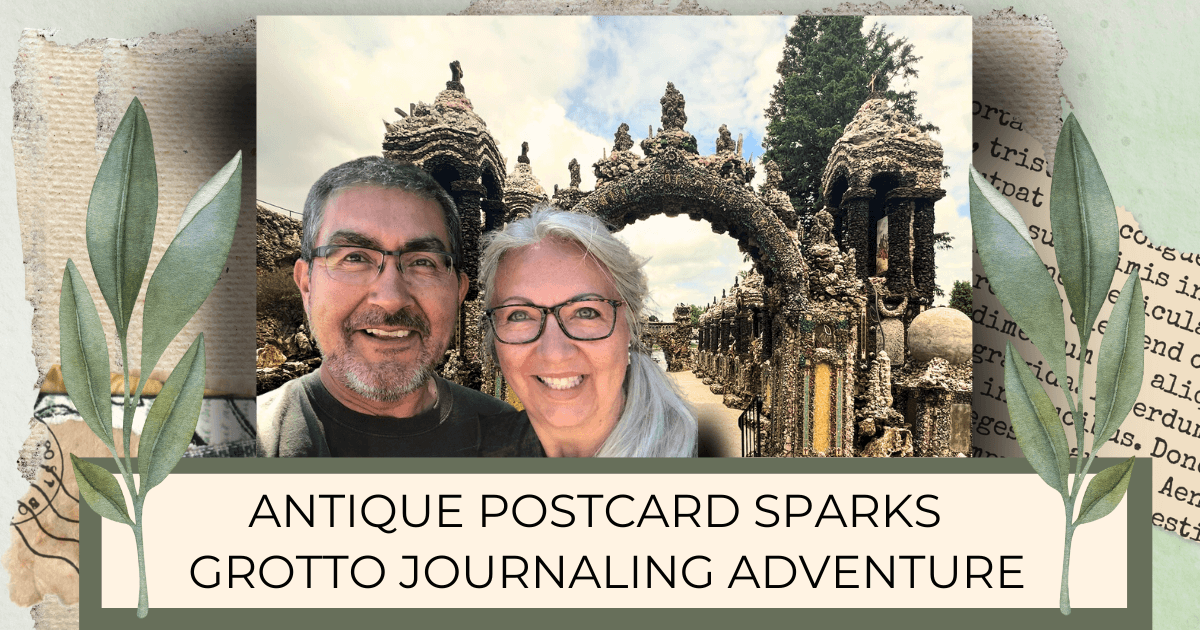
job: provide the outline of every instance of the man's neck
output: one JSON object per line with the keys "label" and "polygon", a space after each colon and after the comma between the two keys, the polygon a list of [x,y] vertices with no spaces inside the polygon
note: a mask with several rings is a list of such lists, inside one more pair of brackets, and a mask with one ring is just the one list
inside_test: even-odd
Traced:
{"label": "man's neck", "polygon": [[438,401],[436,377],[432,377],[410,394],[396,401],[379,401],[367,399],[339,382],[324,370],[320,370],[320,381],[336,400],[351,410],[368,415],[396,418],[409,418],[429,410],[435,406]]}

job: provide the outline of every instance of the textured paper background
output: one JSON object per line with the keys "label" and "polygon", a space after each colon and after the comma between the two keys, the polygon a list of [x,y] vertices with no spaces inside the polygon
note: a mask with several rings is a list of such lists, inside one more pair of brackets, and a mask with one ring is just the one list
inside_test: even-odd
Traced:
{"label": "textured paper background", "polygon": [[[194,31],[129,40],[93,40],[78,46],[62,46],[31,30],[22,34],[13,90],[15,104],[13,138],[18,210],[26,265],[26,296],[33,308],[33,351],[40,374],[59,362],[58,306],[63,269],[68,258],[73,259],[98,304],[104,304],[87,256],[84,230],[92,180],[131,98],[139,97],[151,124],[159,186],[157,231],[147,274],[151,274],[174,234],[186,204],[196,190],[240,150],[243,154],[242,210],[226,267],[210,297],[166,350],[153,377],[163,382],[200,330],[206,333],[206,388],[217,393],[253,397],[253,329],[255,273],[254,29],[252,24],[209,38]],[[139,296],[129,328],[130,370],[139,367],[144,292]],[[107,308],[98,307],[112,349],[119,347],[113,320]],[[120,351],[110,351],[110,372],[122,372]]]}
{"label": "textured paper background", "polygon": [[[1181,220],[1188,215],[1186,172],[1200,127],[1180,123],[1187,119],[1185,104],[1196,103],[1200,85],[1178,72],[1200,55],[1200,43],[1194,36],[1197,10],[1181,3],[1153,12],[1113,1],[1090,4],[1086,9],[1064,1],[1014,3],[1017,14],[1047,14],[1070,53],[1057,76],[1081,119],[1099,121],[1088,127],[1090,140],[1103,161],[1116,202],[1126,205],[1156,240],[1185,249],[1196,238],[1186,231],[1195,225]],[[7,3],[0,11],[0,58],[15,59],[21,27],[62,28],[55,41],[71,45],[90,37],[131,38],[192,27],[207,35],[223,33],[255,13],[380,13],[395,10],[388,2],[272,2],[154,3],[132,0],[100,8],[81,1],[50,3]],[[27,410],[32,408],[37,376],[32,354],[31,307],[26,303],[11,153],[0,149],[0,220],[10,228],[1,233],[0,260],[0,321],[6,324],[0,352],[7,362],[0,398],[11,412],[0,425],[0,450],[13,454],[28,433]],[[1053,80],[1044,62],[1014,66],[1013,60],[994,53],[991,58],[1003,83],[996,99],[1029,121],[1054,113],[1058,89],[1052,82],[1034,104],[1026,100],[1038,81]],[[1195,627],[1200,621],[1200,600],[1176,585],[1195,581],[1182,572],[1187,562],[1174,562],[1170,580],[1157,580],[1156,627]],[[788,13],[821,7],[821,2],[761,1],[737,3],[734,12],[750,14],[768,10]],[[0,484],[0,504],[7,515],[29,485],[12,472]],[[29,627],[27,614],[0,597],[0,626]],[[464,9],[467,2],[411,3],[405,12],[440,14]],[[1177,561],[1181,554],[1192,553],[1191,570],[1198,564],[1194,545],[1180,547],[1177,540],[1166,540],[1162,546]],[[985,15],[994,7],[993,3],[972,1],[961,3],[973,16]],[[11,128],[0,124],[0,146],[9,147]],[[6,62],[0,64],[2,83],[10,86],[13,79]],[[0,118],[9,119],[11,103],[0,98]],[[977,71],[975,86],[997,83]],[[1046,138],[1053,138],[1057,125],[1049,121]],[[653,12],[658,6],[647,2],[637,4]],[[570,3],[573,9],[588,8],[588,3]],[[1027,32],[1044,35],[1048,25]],[[976,52],[976,65],[989,61]],[[708,7],[725,7],[729,3],[711,2]],[[984,41],[977,28],[976,42]],[[1021,36],[1007,41],[1020,44]]]}

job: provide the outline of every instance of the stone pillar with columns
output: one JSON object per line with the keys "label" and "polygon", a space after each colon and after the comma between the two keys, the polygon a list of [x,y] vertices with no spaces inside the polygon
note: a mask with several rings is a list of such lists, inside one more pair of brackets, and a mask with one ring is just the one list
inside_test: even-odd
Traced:
{"label": "stone pillar with columns", "polygon": [[887,287],[893,296],[908,296],[912,287],[912,245],[911,232],[913,200],[908,198],[889,196],[886,203],[888,222],[888,252]]}

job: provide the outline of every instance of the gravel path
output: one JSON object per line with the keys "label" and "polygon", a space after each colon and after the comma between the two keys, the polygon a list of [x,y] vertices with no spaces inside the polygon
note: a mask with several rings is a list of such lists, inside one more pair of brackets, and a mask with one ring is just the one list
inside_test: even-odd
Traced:
{"label": "gravel path", "polygon": [[722,402],[722,397],[711,393],[708,388],[691,371],[668,373],[682,391],[684,396],[693,406],[698,413],[699,427],[699,456],[704,457],[741,457],[741,435],[736,422],[742,411],[725,407]]}

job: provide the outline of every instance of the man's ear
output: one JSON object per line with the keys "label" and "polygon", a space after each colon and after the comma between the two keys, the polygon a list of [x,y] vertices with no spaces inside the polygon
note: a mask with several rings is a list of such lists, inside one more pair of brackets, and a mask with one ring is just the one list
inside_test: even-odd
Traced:
{"label": "man's ear", "polygon": [[297,259],[294,266],[293,277],[295,283],[300,290],[306,314],[309,312],[310,283],[311,279],[310,268],[310,264],[302,259]]}
{"label": "man's ear", "polygon": [[459,297],[458,304],[461,306],[469,289],[470,281],[466,274],[462,272],[458,272],[459,288]]}

